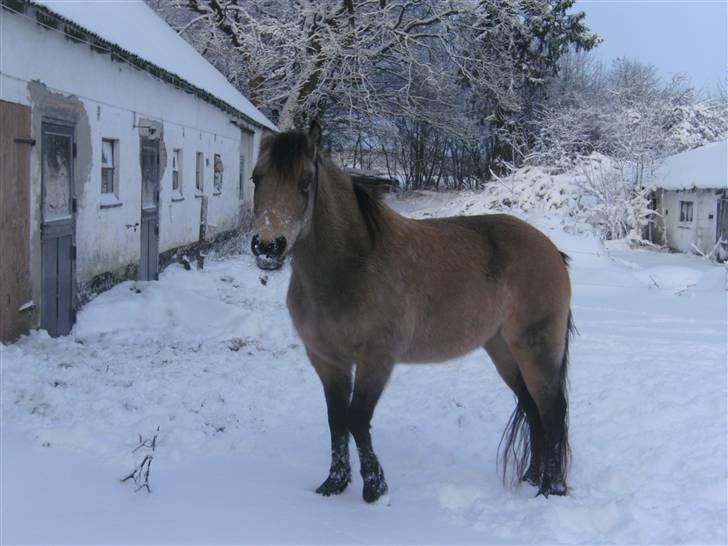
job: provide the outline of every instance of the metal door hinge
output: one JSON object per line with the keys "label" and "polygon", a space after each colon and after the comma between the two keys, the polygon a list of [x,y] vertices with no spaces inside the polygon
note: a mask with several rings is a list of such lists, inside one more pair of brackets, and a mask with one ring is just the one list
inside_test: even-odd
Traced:
{"label": "metal door hinge", "polygon": [[26,144],[32,146],[34,146],[36,143],[35,139],[31,138],[16,138],[15,137],[14,142],[20,144]]}
{"label": "metal door hinge", "polygon": [[77,249],[76,245],[73,245],[69,248],[71,249],[70,253],[71,255],[71,259],[75,261],[77,256]]}

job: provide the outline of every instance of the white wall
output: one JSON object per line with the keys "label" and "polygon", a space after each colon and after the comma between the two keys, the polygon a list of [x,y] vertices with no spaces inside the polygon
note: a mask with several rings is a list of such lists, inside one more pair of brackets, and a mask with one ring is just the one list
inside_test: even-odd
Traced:
{"label": "white wall", "polygon": [[[141,207],[140,130],[134,125],[144,118],[162,122],[163,136],[160,190],[160,252],[196,241],[198,237],[201,199],[195,196],[195,152],[203,152],[210,163],[205,167],[205,189],[209,196],[208,223],[215,225],[211,235],[237,227],[241,208],[238,196],[238,171],[240,147],[240,128],[233,124],[230,116],[191,94],[181,91],[145,72],[92,50],[89,45],[71,41],[58,32],[44,29],[33,21],[0,8],[0,27],[3,47],[0,53],[0,99],[33,107],[33,137],[37,143],[31,155],[31,192],[32,270],[40,272],[40,122],[57,108],[67,111],[80,108],[83,112],[70,113],[83,121],[76,124],[76,137],[79,147],[75,176],[78,205],[76,233],[77,255],[77,282],[87,282],[96,275],[140,261],[140,237],[139,224]],[[101,138],[113,138],[119,141],[119,206],[109,208],[101,206]],[[182,201],[172,201],[172,150],[183,148]],[[221,155],[225,167],[222,194],[212,195],[213,157],[216,153]],[[260,131],[255,131],[253,153],[257,153]],[[39,295],[39,279],[33,295]],[[249,158],[251,166],[256,158]]]}
{"label": "white wall", "polygon": [[[693,244],[702,252],[707,253],[711,251],[716,241],[717,211],[717,197],[714,190],[676,191],[669,191],[657,190],[657,208],[660,215],[660,222],[667,245],[671,248],[684,252],[694,252]],[[693,203],[693,219],[692,223],[680,222],[680,201],[688,201]]]}

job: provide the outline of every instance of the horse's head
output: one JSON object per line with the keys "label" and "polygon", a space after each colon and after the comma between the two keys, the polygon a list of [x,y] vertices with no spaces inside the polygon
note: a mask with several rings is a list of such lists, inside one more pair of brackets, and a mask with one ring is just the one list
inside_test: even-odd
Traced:
{"label": "horse's head", "polygon": [[320,126],[314,120],[308,132],[293,131],[265,136],[262,141],[258,161],[253,171],[254,195],[254,234],[251,245],[258,266],[262,269],[276,269],[280,267],[297,240],[308,232],[312,219],[316,188],[316,165],[321,133]]}

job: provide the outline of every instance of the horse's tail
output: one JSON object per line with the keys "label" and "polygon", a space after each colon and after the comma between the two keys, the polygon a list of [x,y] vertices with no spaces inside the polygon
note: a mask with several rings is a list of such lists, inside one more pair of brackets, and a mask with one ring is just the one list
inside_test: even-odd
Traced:
{"label": "horse's tail", "polygon": [[[577,332],[574,322],[572,309],[570,309],[568,314],[565,334],[564,349],[561,362],[560,372],[559,391],[557,400],[558,404],[558,416],[561,432],[557,447],[559,455],[560,472],[562,479],[566,482],[571,456],[571,450],[568,436],[569,425],[568,382],[569,348],[570,340],[574,333]],[[564,265],[568,269],[571,258],[565,252],[560,252]]]}
{"label": "horse's tail", "polygon": [[568,375],[569,353],[569,345],[570,339],[575,330],[572,311],[570,309],[567,321],[567,327],[565,335],[564,353],[563,353],[560,372],[560,383],[559,404],[563,409],[560,417],[562,421],[561,434],[559,441],[560,465],[561,475],[564,481],[566,481],[571,456],[571,452],[568,435],[569,422],[568,401]]}
{"label": "horse's tail", "polygon": [[[535,405],[521,377],[519,376],[519,388],[517,394],[517,405],[510,417],[500,441],[498,449],[498,461],[501,468],[501,478],[504,485],[513,485],[519,483],[527,468],[531,451],[531,429],[526,410],[529,404]],[[513,467],[510,482],[508,479],[509,469]]]}
{"label": "horse's tail", "polygon": [[[500,441],[498,458],[504,485],[508,484],[509,467],[513,467],[510,484],[517,483],[523,477],[528,465],[532,451],[531,444],[534,439],[533,434],[542,435],[544,430],[539,417],[538,409],[520,374],[516,391],[517,404],[507,424]],[[559,462],[561,473],[565,481],[571,455],[568,434],[568,376],[569,342],[575,328],[571,311],[568,316],[564,348],[560,367],[559,388],[556,399],[557,411],[556,417],[559,422],[560,436],[558,442]],[[532,431],[532,427],[538,426],[538,431]],[[543,461],[538,461],[539,466]]]}

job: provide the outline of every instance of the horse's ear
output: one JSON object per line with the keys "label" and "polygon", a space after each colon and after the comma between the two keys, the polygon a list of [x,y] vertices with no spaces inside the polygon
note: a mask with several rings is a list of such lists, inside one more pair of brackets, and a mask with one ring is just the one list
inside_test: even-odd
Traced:
{"label": "horse's ear", "polygon": [[264,127],[261,132],[261,136],[260,145],[261,150],[269,146],[275,135],[273,131],[266,127]]}
{"label": "horse's ear", "polygon": [[309,143],[310,141],[312,152],[312,159],[315,160],[317,159],[318,151],[320,147],[321,137],[321,128],[316,118],[311,123],[308,133]]}

